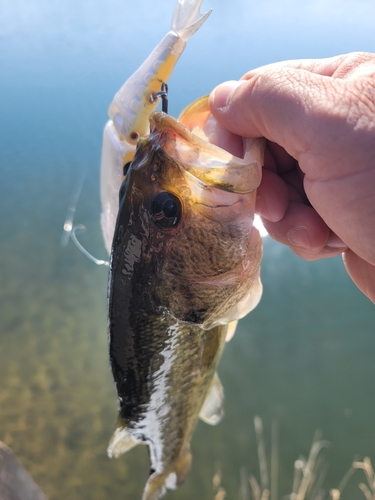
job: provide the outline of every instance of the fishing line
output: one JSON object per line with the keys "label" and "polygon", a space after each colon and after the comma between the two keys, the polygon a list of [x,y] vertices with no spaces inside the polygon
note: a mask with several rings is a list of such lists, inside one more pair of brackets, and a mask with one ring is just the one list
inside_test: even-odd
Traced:
{"label": "fishing line", "polygon": [[82,224],[78,224],[73,226],[70,236],[72,240],[79,250],[87,257],[93,262],[97,265],[102,265],[109,266],[109,261],[98,259],[96,258],[85,249],[78,240],[77,237],[76,232],[78,231],[82,232],[86,231],[86,227]]}
{"label": "fishing line", "polygon": [[93,262],[97,265],[102,265],[109,266],[109,262],[107,261],[96,258],[85,249],[78,240],[76,233],[78,231],[84,232],[86,228],[83,224],[73,225],[73,223],[77,207],[87,173],[88,167],[86,166],[81,172],[70,200],[63,228],[63,232],[61,238],[61,245],[65,247],[71,239],[79,250]]}
{"label": "fishing line", "polygon": [[87,174],[88,166],[86,166],[81,172],[71,197],[69,206],[68,207],[65,220],[63,227],[63,232],[61,238],[61,245],[65,247],[68,243],[72,232],[73,226],[73,222],[77,206],[82,190],[85,179]]}

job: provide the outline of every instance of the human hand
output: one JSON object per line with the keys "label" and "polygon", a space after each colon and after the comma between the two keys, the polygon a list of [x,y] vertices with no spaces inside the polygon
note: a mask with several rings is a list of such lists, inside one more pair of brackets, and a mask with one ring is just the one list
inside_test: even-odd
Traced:
{"label": "human hand", "polygon": [[227,82],[215,88],[210,97],[211,111],[217,121],[229,131],[243,137],[265,137],[267,141],[263,178],[257,194],[257,209],[269,234],[276,240],[287,245],[296,253],[305,259],[312,260],[344,253],[344,262],[351,279],[375,303],[375,54],[355,53],[321,60],[290,61],[269,65],[249,72],[238,82]]}

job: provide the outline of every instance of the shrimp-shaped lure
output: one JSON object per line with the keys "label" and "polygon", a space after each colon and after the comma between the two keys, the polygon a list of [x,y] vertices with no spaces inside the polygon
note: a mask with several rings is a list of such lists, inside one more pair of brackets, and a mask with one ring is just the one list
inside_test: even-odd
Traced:
{"label": "shrimp-shaped lure", "polygon": [[110,252],[118,209],[118,195],[121,184],[124,178],[124,166],[132,160],[139,138],[149,135],[149,117],[157,107],[161,90],[171,76],[175,66],[185,47],[188,40],[200,27],[211,13],[211,10],[201,15],[200,10],[203,0],[178,0],[172,18],[171,29],[139,68],[124,84],[115,96],[108,113],[110,118],[105,127],[104,131],[101,166],[101,196],[102,206],[101,225],[106,248]]}

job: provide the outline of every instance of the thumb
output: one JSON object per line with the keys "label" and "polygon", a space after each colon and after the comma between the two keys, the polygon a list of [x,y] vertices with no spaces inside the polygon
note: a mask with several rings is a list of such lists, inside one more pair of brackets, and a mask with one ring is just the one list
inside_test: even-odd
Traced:
{"label": "thumb", "polygon": [[[233,133],[246,137],[265,137],[269,140],[278,144],[297,160],[313,146],[314,150],[324,145],[314,142],[323,138],[321,131],[322,120],[328,116],[335,117],[339,125],[338,107],[345,112],[343,102],[345,81],[324,75],[316,74],[306,70],[283,66],[279,68],[275,65],[248,73],[245,80],[225,82],[214,89],[210,97],[210,108],[214,117]],[[335,113],[330,113],[329,109],[335,108]]]}

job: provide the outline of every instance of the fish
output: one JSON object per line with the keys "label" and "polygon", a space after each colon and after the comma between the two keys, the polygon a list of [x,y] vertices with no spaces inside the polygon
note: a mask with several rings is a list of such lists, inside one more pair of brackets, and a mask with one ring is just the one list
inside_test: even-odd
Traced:
{"label": "fish", "polygon": [[150,117],[150,134],[138,141],[137,149],[120,189],[119,206],[112,247],[109,277],[109,323],[110,359],[119,401],[119,418],[108,448],[109,457],[117,457],[141,443],[148,446],[151,465],[142,500],[155,500],[162,497],[168,489],[175,489],[185,481],[191,466],[190,442],[199,417],[208,424],[217,424],[223,416],[223,389],[216,371],[227,337],[235,329],[237,322],[257,305],[261,297],[260,266],[262,254],[262,241],[258,231],[253,225],[256,191],[261,179],[264,145],[261,139],[245,139],[244,158],[236,157],[208,141],[204,125],[211,120],[206,96],[183,112],[178,120],[160,111],[154,112]]}
{"label": "fish", "polygon": [[260,266],[262,255],[262,241],[253,223],[257,188],[260,183],[265,143],[260,139],[241,139],[241,153],[224,151],[218,125],[210,113],[206,95],[185,109],[177,119],[157,109],[160,100],[165,98],[167,82],[188,40],[206,20],[211,11],[200,14],[202,0],[178,0],[172,19],[171,30],[141,66],[125,83],[116,95],[109,109],[109,120],[104,129],[101,170],[102,230],[105,245],[110,255],[108,286],[108,329],[110,362],[118,397],[118,419],[107,450],[109,457],[116,458],[140,444],[149,446],[150,472],[141,500],[156,500],[184,483],[190,471],[192,459],[190,443],[199,418],[208,424],[215,425],[223,418],[224,391],[216,371],[226,342],[235,332],[238,320],[257,306],[261,296]]}
{"label": "fish", "polygon": [[165,93],[165,86],[172,74],[176,64],[183,52],[189,39],[193,36],[211,14],[212,9],[201,15],[200,11],[203,0],[177,0],[171,23],[171,29],[163,38],[140,67],[133,73],[116,94],[109,108],[109,120],[104,128],[102,149],[100,183],[102,211],[101,216],[101,227],[106,249],[110,254],[118,207],[118,193],[124,177],[124,166],[129,164],[133,157],[139,139],[149,134],[149,117],[159,104],[161,95]]}

